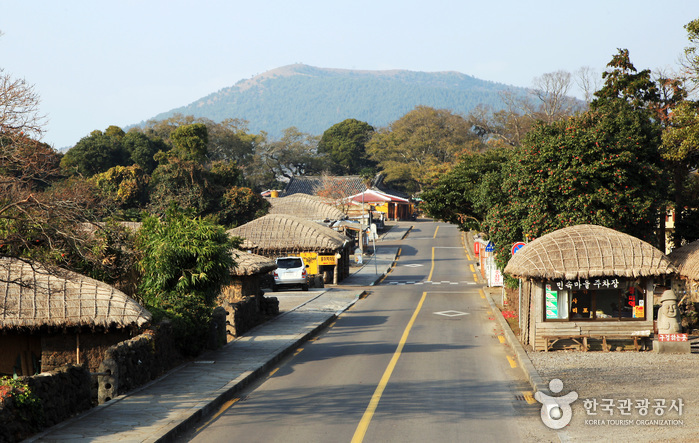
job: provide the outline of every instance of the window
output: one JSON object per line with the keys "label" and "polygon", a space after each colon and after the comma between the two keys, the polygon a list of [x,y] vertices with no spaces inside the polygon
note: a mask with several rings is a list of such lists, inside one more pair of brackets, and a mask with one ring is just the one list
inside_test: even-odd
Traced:
{"label": "window", "polygon": [[560,320],[612,321],[617,320],[646,320],[646,309],[645,304],[646,292],[642,281],[638,280],[595,279],[575,282],[563,282],[559,281],[546,285],[545,294],[545,321]]}

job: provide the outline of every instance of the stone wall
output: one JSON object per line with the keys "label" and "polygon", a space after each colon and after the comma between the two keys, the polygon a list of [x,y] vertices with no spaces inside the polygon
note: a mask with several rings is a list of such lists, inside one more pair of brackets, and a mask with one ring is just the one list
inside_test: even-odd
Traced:
{"label": "stone wall", "polygon": [[88,409],[92,406],[90,386],[91,378],[89,371],[84,367],[70,365],[55,369],[52,373],[44,373],[29,377],[22,377],[21,380],[27,384],[31,391],[39,400],[41,406],[39,414],[32,419],[18,412],[11,400],[0,401],[0,442],[10,442],[19,441],[41,430],[41,426],[50,427],[76,414]]}
{"label": "stone wall", "polygon": [[152,380],[178,364],[182,361],[172,337],[170,323],[164,322],[154,329],[146,331],[140,335],[112,346],[105,351],[104,358],[98,370],[98,403],[102,404],[121,394],[140,386]]}
{"label": "stone wall", "polygon": [[101,364],[105,351],[112,346],[131,337],[130,331],[118,330],[105,332],[99,330],[95,332],[90,331],[78,333],[73,332],[45,334],[41,336],[41,346],[42,350],[41,361],[41,372],[48,372],[68,364],[77,365],[87,365],[90,372],[96,372]]}
{"label": "stone wall", "polygon": [[242,300],[232,303],[223,301],[222,306],[227,311],[227,325],[226,329],[227,335],[227,341],[231,341],[236,338],[279,313],[279,303],[277,297],[265,297],[261,296],[247,297]]}

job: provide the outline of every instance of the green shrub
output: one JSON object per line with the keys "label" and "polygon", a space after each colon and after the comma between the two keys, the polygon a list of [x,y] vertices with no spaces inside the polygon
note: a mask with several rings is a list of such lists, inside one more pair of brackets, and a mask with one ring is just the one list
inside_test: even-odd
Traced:
{"label": "green shrub", "polygon": [[145,217],[137,238],[137,246],[142,255],[139,265],[142,274],[139,289],[141,298],[154,315],[156,321],[164,317],[171,319],[175,336],[182,352],[189,356],[195,355],[203,349],[214,304],[222,286],[229,281],[231,268],[234,264],[230,251],[237,243],[227,235],[222,227],[198,218],[193,218],[176,206],[171,206],[162,220],[152,216]]}
{"label": "green shrub", "polygon": [[43,409],[40,401],[31,391],[27,384],[20,379],[15,379],[8,377],[0,377],[0,405],[11,410],[14,419],[21,422],[31,431],[39,431],[43,426],[44,422]]}

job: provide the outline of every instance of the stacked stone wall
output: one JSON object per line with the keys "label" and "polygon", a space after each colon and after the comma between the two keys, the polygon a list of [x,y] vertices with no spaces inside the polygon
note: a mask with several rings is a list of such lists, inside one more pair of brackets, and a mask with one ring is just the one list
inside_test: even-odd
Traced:
{"label": "stacked stone wall", "polygon": [[112,346],[105,351],[104,358],[98,370],[98,402],[101,404],[110,400],[119,395],[141,386],[157,377],[178,364],[182,361],[181,357],[176,348],[169,323],[165,322],[153,330],[149,330],[140,335]]}
{"label": "stacked stone wall", "polygon": [[56,369],[49,373],[44,373],[29,377],[21,377],[21,382],[26,383],[32,393],[39,401],[38,410],[33,413],[29,413],[15,404],[13,398],[9,397],[0,399],[0,443],[20,441],[45,427],[52,426],[92,407],[90,386],[91,378],[89,371],[83,366],[76,366],[68,365]]}

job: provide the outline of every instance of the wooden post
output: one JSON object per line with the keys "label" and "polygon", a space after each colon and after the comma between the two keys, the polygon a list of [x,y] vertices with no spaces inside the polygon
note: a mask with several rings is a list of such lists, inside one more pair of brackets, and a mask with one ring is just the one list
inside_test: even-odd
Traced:
{"label": "wooden post", "polygon": [[79,366],[80,364],[80,339],[79,341],[80,334],[81,333],[77,332],[76,337],[76,365]]}

